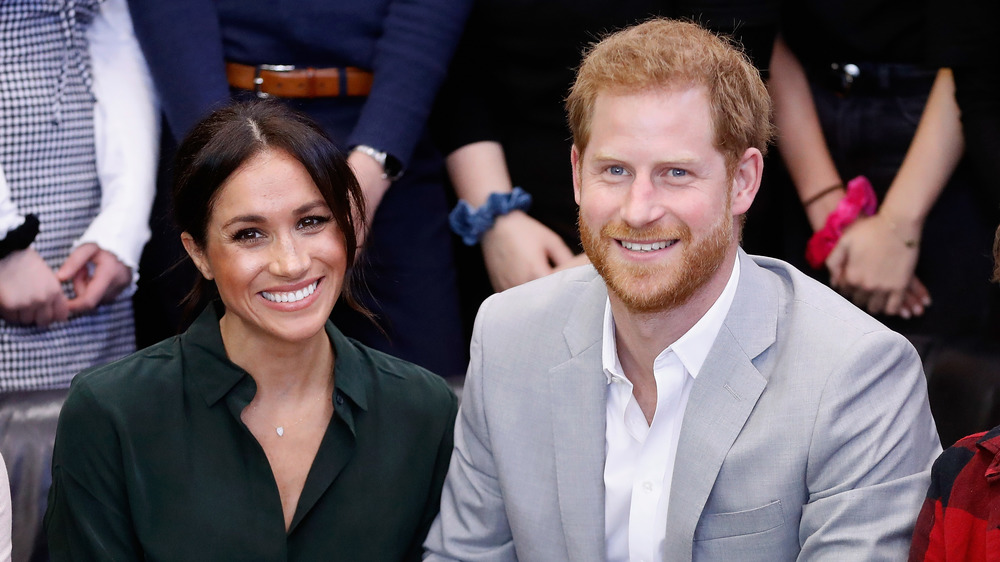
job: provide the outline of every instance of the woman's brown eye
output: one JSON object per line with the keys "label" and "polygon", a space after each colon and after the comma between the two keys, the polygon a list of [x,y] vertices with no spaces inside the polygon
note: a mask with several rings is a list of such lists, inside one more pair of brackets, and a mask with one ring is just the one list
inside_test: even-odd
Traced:
{"label": "woman's brown eye", "polygon": [[232,237],[233,240],[255,240],[263,237],[263,234],[259,230],[255,229],[242,229],[233,234]]}
{"label": "woman's brown eye", "polygon": [[330,221],[332,217],[320,216],[311,216],[302,219],[299,224],[300,224],[300,228],[313,228],[318,227]]}

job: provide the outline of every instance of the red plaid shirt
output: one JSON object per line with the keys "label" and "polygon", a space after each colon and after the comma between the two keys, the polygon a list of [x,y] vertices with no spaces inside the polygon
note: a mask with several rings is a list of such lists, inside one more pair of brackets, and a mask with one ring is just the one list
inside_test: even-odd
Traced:
{"label": "red plaid shirt", "polygon": [[1000,425],[988,432],[965,437],[946,450],[934,463],[930,488],[917,521],[909,561],[1000,561]]}

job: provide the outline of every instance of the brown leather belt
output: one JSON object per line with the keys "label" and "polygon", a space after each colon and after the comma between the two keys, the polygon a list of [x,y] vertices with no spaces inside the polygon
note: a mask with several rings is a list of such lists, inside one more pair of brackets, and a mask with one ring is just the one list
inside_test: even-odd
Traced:
{"label": "brown leather belt", "polygon": [[228,82],[233,87],[255,92],[258,97],[309,98],[347,96],[367,96],[370,92],[374,74],[356,67],[335,68],[310,68],[299,69],[289,65],[265,65],[253,66],[228,62],[226,68]]}

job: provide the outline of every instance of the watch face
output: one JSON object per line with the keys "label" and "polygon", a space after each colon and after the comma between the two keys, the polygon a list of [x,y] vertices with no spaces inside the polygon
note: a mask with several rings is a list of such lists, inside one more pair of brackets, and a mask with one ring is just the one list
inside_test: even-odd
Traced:
{"label": "watch face", "polygon": [[386,153],[383,168],[387,179],[394,180],[398,179],[402,174],[403,170],[402,163],[394,156]]}

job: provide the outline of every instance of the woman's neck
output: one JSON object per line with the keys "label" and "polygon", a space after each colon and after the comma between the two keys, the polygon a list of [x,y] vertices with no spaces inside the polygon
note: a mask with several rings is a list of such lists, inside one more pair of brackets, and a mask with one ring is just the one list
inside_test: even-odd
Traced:
{"label": "woman's neck", "polygon": [[331,388],[334,359],[332,345],[326,332],[322,330],[308,340],[293,342],[264,338],[247,337],[245,333],[238,338],[227,327],[226,316],[220,322],[220,330],[228,358],[249,373],[257,385],[257,394],[255,401],[274,399],[284,400],[312,396],[321,388]]}

